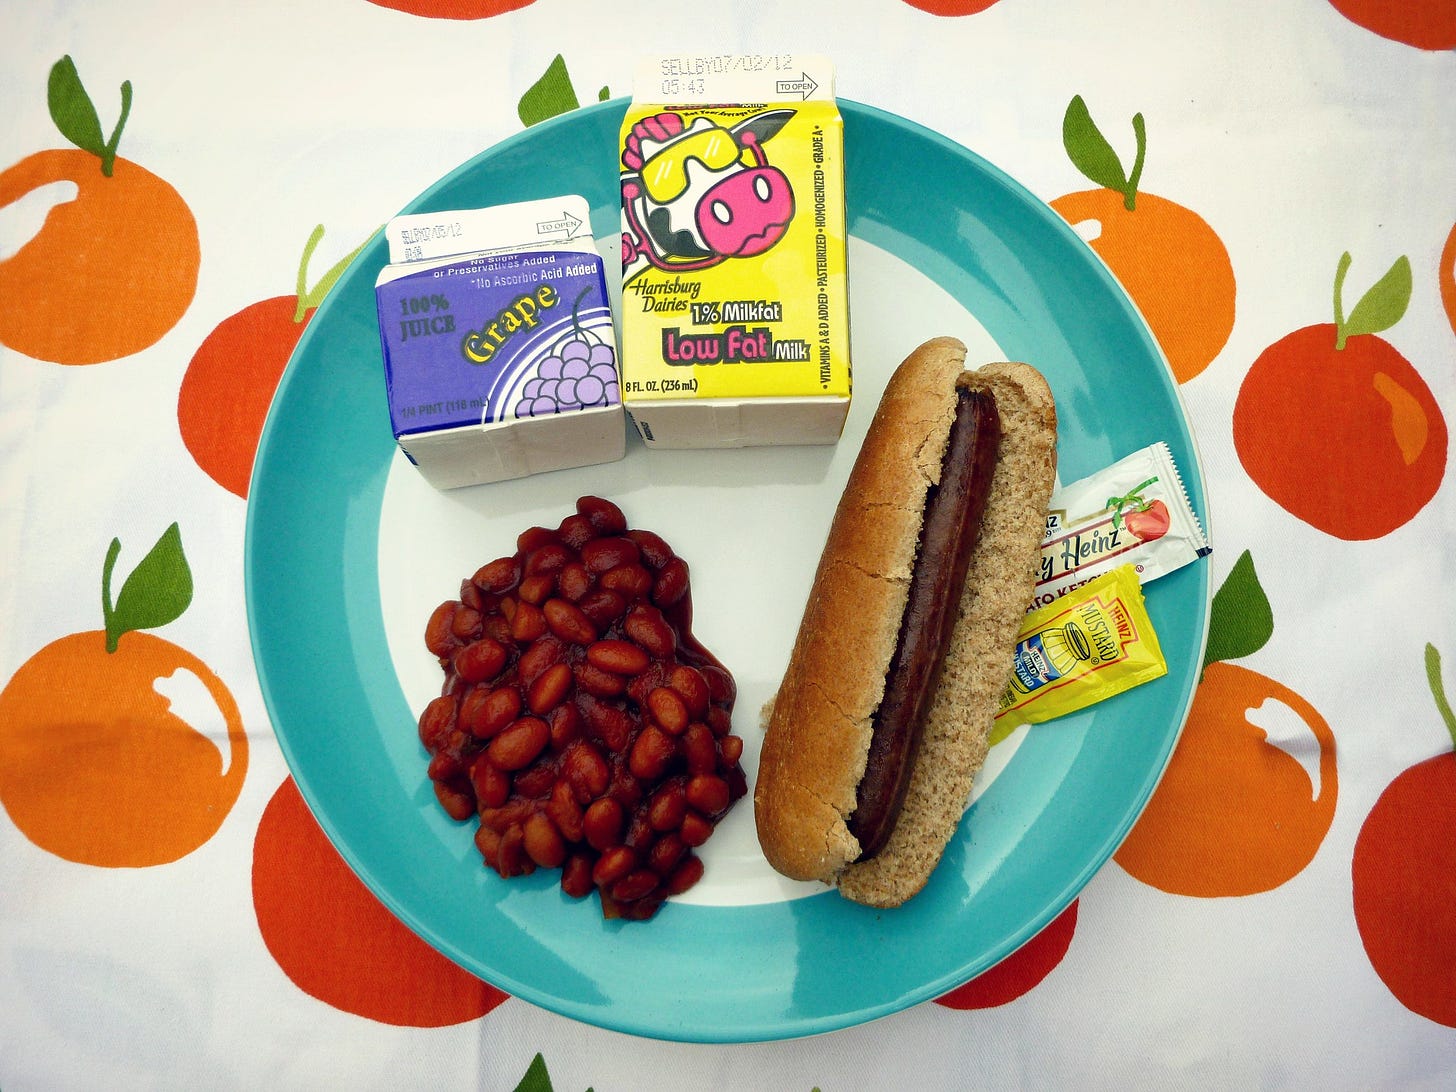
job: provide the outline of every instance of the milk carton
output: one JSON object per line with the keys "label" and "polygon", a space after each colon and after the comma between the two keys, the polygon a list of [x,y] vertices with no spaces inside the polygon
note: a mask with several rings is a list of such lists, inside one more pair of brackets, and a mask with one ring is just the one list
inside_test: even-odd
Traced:
{"label": "milk carton", "polygon": [[649,447],[688,448],[834,443],[841,433],[851,398],[842,121],[834,97],[832,66],[820,55],[712,55],[667,56],[640,65],[621,132],[623,397],[632,422]]}
{"label": "milk carton", "polygon": [[626,427],[620,395],[615,332],[602,261],[591,234],[586,200],[575,195],[480,209],[398,216],[386,225],[390,261],[376,280],[376,298],[391,423],[399,447],[433,486],[448,488],[609,461],[624,456]]}

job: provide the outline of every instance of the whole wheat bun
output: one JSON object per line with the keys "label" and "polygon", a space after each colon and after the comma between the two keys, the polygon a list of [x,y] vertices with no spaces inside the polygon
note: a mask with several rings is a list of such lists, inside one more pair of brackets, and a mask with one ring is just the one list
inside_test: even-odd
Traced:
{"label": "whole wheat bun", "polygon": [[[885,390],[832,521],[785,675],[765,714],[765,733],[754,796],[758,839],[771,866],[788,877],[834,884],[846,898],[877,907],[898,906],[922,889],[957,828],[986,755],[994,715],[1009,681],[1015,638],[1033,594],[1039,550],[1055,476],[1056,415],[1051,390],[1039,372],[1024,363],[994,363],[966,371],[966,349],[960,341],[942,337],[918,347],[896,370]],[[1003,435],[977,545],[972,556],[939,684],[925,720],[922,741],[899,820],[882,851],[869,861],[855,863],[861,848],[847,826],[865,768],[874,715],[881,700],[914,567],[927,491],[939,480],[960,383],[993,392]]]}

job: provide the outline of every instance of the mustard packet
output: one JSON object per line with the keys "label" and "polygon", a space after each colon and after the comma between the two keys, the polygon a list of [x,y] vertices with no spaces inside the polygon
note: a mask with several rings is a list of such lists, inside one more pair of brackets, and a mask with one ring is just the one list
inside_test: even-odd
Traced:
{"label": "mustard packet", "polygon": [[1038,723],[1072,713],[1166,674],[1166,663],[1144,603],[1141,584],[1133,564],[1122,564],[1027,615],[1017,641],[1012,679],[1002,699],[990,742],[998,742],[1020,724]]}

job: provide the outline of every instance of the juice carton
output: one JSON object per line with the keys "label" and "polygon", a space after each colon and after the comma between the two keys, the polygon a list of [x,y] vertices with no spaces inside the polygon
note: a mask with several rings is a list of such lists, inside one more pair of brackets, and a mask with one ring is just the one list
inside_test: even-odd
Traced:
{"label": "juice carton", "polygon": [[391,260],[376,280],[376,298],[391,424],[399,446],[432,486],[448,488],[615,460],[624,456],[626,428],[616,358],[616,338],[601,257],[594,244],[586,201],[575,195],[480,209],[398,216],[385,227]]}
{"label": "juice carton", "polygon": [[621,129],[623,395],[630,418],[647,446],[672,448],[834,443],[841,433],[851,398],[842,121],[834,98],[832,66],[824,56],[787,54],[747,56],[718,54],[668,57],[646,62],[636,71],[633,99]]}

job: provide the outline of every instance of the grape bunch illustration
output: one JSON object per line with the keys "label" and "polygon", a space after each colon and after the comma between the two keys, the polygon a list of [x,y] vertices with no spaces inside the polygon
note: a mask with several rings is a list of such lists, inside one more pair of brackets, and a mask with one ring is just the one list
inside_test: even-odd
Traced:
{"label": "grape bunch illustration", "polygon": [[541,361],[535,376],[525,382],[516,412],[517,418],[546,416],[565,411],[611,405],[620,401],[619,384],[614,346],[595,331],[581,325],[579,315],[580,302],[592,290],[588,288],[579,295],[572,309],[572,331],[553,347],[551,354]]}

